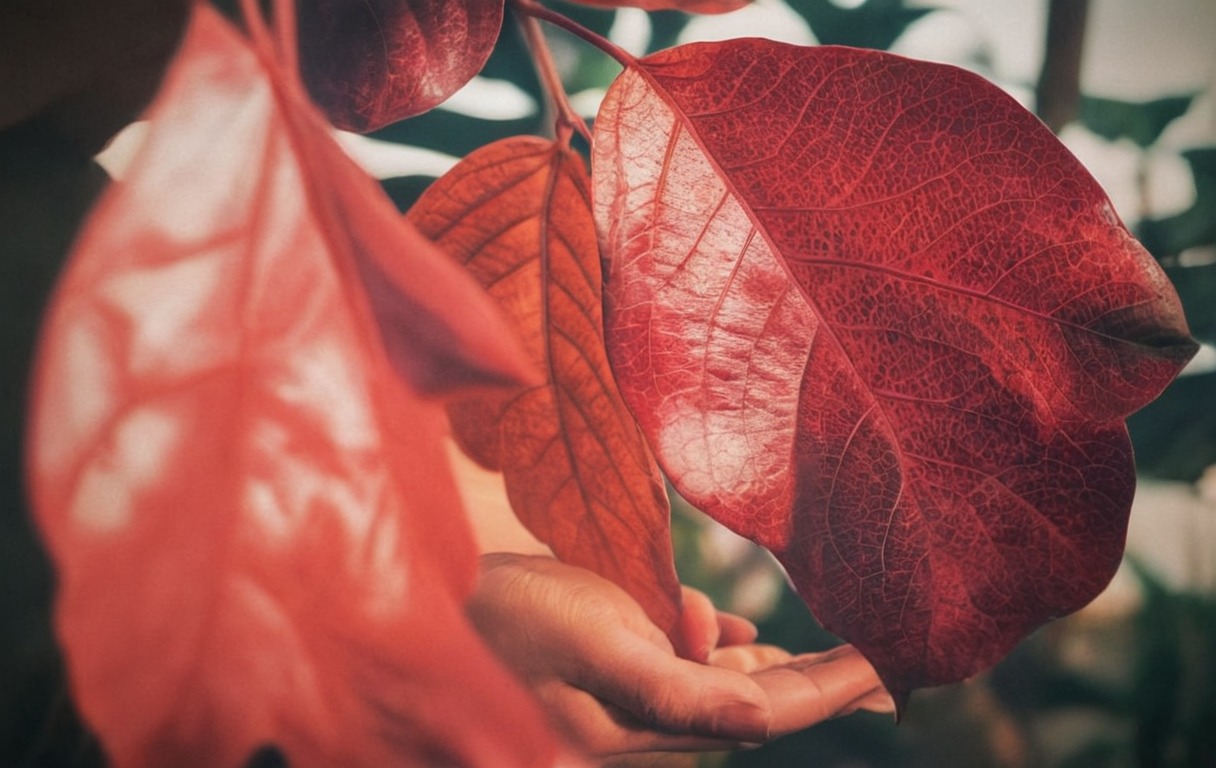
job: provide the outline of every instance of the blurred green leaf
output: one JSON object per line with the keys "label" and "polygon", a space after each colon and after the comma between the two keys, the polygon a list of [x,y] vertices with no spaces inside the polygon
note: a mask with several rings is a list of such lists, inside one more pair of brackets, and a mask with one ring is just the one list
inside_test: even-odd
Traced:
{"label": "blurred green leaf", "polygon": [[1216,263],[1197,266],[1168,266],[1165,270],[1175,287],[1181,300],[1192,335],[1201,341],[1216,345]]}
{"label": "blurred green leaf", "polygon": [[1164,479],[1194,481],[1212,464],[1216,463],[1216,372],[1182,377],[1174,381],[1157,400],[1131,416],[1128,421],[1139,472]]}
{"label": "blurred green leaf", "polygon": [[1091,131],[1111,141],[1126,137],[1144,149],[1155,143],[1170,123],[1188,111],[1194,98],[1193,95],[1171,96],[1140,103],[1127,102],[1089,96],[1082,97],[1080,116],[1081,122]]}
{"label": "blurred green leaf", "polygon": [[689,14],[679,11],[656,11],[649,14],[652,30],[652,34],[648,49],[648,53],[668,48],[675,45],[680,34],[687,25],[691,18]]}
{"label": "blurred green leaf", "polygon": [[434,180],[434,177],[414,175],[415,176],[396,177],[382,180],[381,184],[386,193],[400,212],[404,213],[411,207]]}
{"label": "blurred green leaf", "polygon": [[1016,716],[1028,718],[1053,710],[1083,707],[1090,708],[1115,715],[1125,715],[1130,709],[1126,695],[1108,682],[1094,679],[1061,663],[1057,648],[1048,637],[1050,630],[1037,632],[1017,647],[988,674],[988,682],[994,694],[1008,712]]}
{"label": "blurred green leaf", "polygon": [[1139,650],[1136,666],[1135,702],[1137,707],[1136,754],[1139,765],[1173,768],[1208,768],[1216,742],[1216,663],[1211,650],[1216,647],[1216,599],[1209,595],[1171,589],[1146,566],[1132,557],[1129,562],[1143,589],[1144,605],[1137,619],[1137,638]]}
{"label": "blurred green leaf", "polygon": [[1187,249],[1200,246],[1216,244],[1216,147],[1205,147],[1185,151],[1181,154],[1191,167],[1197,197],[1191,208],[1175,216],[1142,222],[1138,229],[1137,234],[1148,249],[1160,259],[1176,255]]}
{"label": "blurred green leaf", "polygon": [[1056,768],[1103,768],[1107,766],[1114,768],[1126,765],[1126,761],[1122,759],[1126,750],[1124,743],[1108,740],[1100,740],[1087,743],[1074,753],[1065,758]]}
{"label": "blurred green leaf", "polygon": [[882,50],[889,49],[911,24],[936,9],[930,8],[909,8],[904,6],[904,0],[869,0],[852,9],[843,8],[830,0],[789,0],[790,7],[806,19],[817,39],[824,45],[841,45]]}
{"label": "blurred green leaf", "polygon": [[616,10],[611,8],[595,7],[576,2],[567,2],[563,0],[551,0],[551,2],[545,3],[561,14],[603,37],[607,37],[616,17]]}
{"label": "blurred green leaf", "polygon": [[1181,681],[1182,670],[1177,651],[1180,641],[1178,618],[1166,587],[1133,557],[1127,560],[1140,581],[1144,596],[1144,605],[1139,615],[1137,632],[1139,648],[1135,664],[1134,702],[1137,726],[1134,747],[1141,765],[1156,765],[1162,762],[1154,757],[1163,755],[1176,715],[1177,710],[1175,693]]}
{"label": "blurred green leaf", "polygon": [[[564,38],[573,42],[569,47],[554,47],[554,53],[568,91],[572,95],[589,88],[606,88],[621,72],[621,66],[608,55],[560,30],[547,27],[551,41]],[[616,10],[600,8],[554,0],[551,4],[554,9],[601,36],[607,37],[616,17]],[[572,62],[563,61],[562,52],[572,53],[577,59]]]}
{"label": "blurred green leaf", "polygon": [[498,41],[490,57],[479,74],[485,77],[504,80],[514,84],[534,98],[538,104],[543,102],[542,88],[519,25],[512,14],[505,19]]}
{"label": "blurred green leaf", "polygon": [[541,127],[542,117],[536,116],[515,120],[486,120],[440,109],[435,109],[419,116],[390,125],[370,135],[377,139],[435,150],[460,158],[480,147],[507,136],[535,133]]}

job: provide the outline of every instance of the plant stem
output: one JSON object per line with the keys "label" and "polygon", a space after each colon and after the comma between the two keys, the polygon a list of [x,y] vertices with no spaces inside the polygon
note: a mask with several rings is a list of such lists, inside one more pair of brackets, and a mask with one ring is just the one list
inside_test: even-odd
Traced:
{"label": "plant stem", "polygon": [[280,56],[286,70],[294,77],[299,77],[298,60],[297,23],[295,0],[276,0],[274,7],[274,30],[277,38],[280,51]]}
{"label": "plant stem", "polygon": [[578,132],[590,144],[591,136],[585,121],[572,107],[540,25],[536,17],[525,11],[520,10],[518,18],[535,65],[542,82],[556,113],[557,140],[568,147],[572,132]]}
{"label": "plant stem", "polygon": [[637,59],[629,53],[603,37],[561,14],[548,9],[535,0],[511,0],[513,7],[521,14],[529,18],[539,19],[558,27],[584,40],[610,56],[623,67],[628,68],[637,65]]}
{"label": "plant stem", "polygon": [[1089,0],[1050,0],[1044,61],[1036,90],[1036,113],[1056,133],[1078,116],[1080,101],[1080,72],[1088,12]]}

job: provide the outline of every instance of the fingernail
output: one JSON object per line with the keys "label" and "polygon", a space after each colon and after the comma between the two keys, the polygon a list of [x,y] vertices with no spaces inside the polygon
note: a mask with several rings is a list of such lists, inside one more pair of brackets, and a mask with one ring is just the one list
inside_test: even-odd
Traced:
{"label": "fingernail", "polygon": [[719,736],[750,743],[763,743],[769,739],[770,717],[768,712],[755,704],[747,702],[732,702],[721,706],[715,719],[715,725]]}
{"label": "fingernail", "polygon": [[896,703],[893,697],[884,690],[882,693],[883,695],[877,707],[881,707],[881,711],[887,713],[894,713],[897,709]]}
{"label": "fingernail", "polygon": [[855,649],[850,645],[845,644],[836,646],[822,653],[819,658],[820,661],[828,661],[846,655],[853,653]]}

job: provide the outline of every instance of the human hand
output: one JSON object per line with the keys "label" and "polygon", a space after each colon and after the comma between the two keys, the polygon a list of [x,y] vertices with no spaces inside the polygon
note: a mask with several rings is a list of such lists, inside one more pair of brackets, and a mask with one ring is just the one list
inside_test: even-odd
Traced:
{"label": "human hand", "polygon": [[704,595],[687,589],[683,614],[674,635],[686,658],[680,658],[670,640],[647,617],[639,605],[620,588],[590,572],[546,557],[499,553],[482,556],[482,578],[469,606],[470,618],[491,647],[530,686],[554,722],[572,744],[591,755],[604,756],[631,752],[717,750],[754,745],[858,708],[892,712],[893,706],[871,666],[852,647],[844,646],[822,654],[791,655],[776,647],[753,644],[755,629],[744,619],[715,611]]}

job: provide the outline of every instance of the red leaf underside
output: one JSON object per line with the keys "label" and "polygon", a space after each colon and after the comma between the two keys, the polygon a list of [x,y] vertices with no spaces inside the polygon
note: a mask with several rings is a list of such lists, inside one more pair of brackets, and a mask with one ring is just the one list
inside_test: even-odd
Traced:
{"label": "red leaf underside", "polygon": [[[150,117],[150,135],[128,178],[110,189],[86,226],[52,302],[41,342],[33,391],[29,462],[35,511],[60,577],[55,618],[77,704],[115,765],[243,765],[252,749],[273,742],[294,765],[549,764],[555,749],[538,708],[483,647],[458,607],[475,577],[474,553],[441,446],[442,415],[392,372],[378,322],[385,312],[364,295],[358,275],[398,252],[406,226],[339,151],[294,86],[207,6],[200,4]],[[354,236],[333,213],[349,209],[389,222]],[[446,258],[422,251],[408,261]]]}
{"label": "red leaf underside", "polygon": [[1121,556],[1135,473],[1122,418],[1155,397],[1194,352],[1177,298],[1152,258],[1126,233],[1097,184],[1041,124],[997,88],[964,71],[869,51],[741,40],[679,47],[645,59],[614,83],[597,118],[593,160],[595,208],[608,263],[606,334],[621,389],[676,488],[713,517],[774,551],[821,622],[865,652],[893,693],[960,680],[993,663],[1036,626],[1086,604],[1108,582]]}
{"label": "red leaf underside", "polygon": [[510,502],[525,525],[563,561],[586,567],[622,586],[638,600],[658,626],[671,631],[679,612],[680,591],[673,564],[667,499],[662,480],[642,436],[615,388],[603,345],[599,255],[584,162],[569,150],[537,137],[503,139],[472,154],[432,186],[409,212],[409,219],[472,273],[499,303],[522,338],[536,366],[547,372],[544,383],[455,404],[449,408],[454,433],[466,451],[483,465],[503,472]]}
{"label": "red leaf underside", "polygon": [[503,19],[503,0],[364,0],[355,3],[344,0],[300,0],[298,4],[301,67],[308,89],[336,126],[365,133],[426,111],[444,101],[480,71],[494,47]]}

